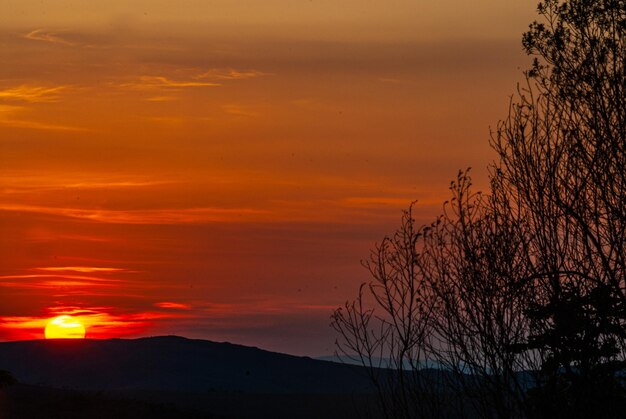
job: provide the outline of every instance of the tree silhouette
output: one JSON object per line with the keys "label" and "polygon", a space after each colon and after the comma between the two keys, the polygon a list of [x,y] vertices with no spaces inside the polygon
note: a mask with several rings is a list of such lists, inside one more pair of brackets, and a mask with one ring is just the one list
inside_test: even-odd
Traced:
{"label": "tree silhouette", "polygon": [[624,409],[623,383],[618,372],[623,369],[626,311],[625,259],[626,255],[626,147],[624,107],[624,78],[626,7],[624,1],[566,1],[548,0],[540,4],[538,9],[545,22],[534,22],[522,40],[527,53],[537,55],[529,74],[529,84],[512,107],[509,118],[500,124],[493,138],[493,146],[501,158],[494,170],[500,180],[494,193],[507,197],[518,220],[528,223],[527,254],[532,273],[526,280],[532,282],[526,313],[531,323],[530,336],[516,349],[539,352],[542,357],[538,386],[532,393],[536,402],[535,411],[540,416],[563,417],[614,416]]}
{"label": "tree silhouette", "polygon": [[[424,228],[417,229],[410,209],[402,216],[402,225],[394,235],[386,238],[372,251],[369,260],[362,262],[374,279],[371,283],[362,285],[357,300],[346,303],[344,307],[334,312],[332,325],[343,339],[337,341],[338,351],[344,356],[365,366],[377,390],[382,410],[376,413],[375,417],[395,418],[434,417],[439,410],[436,394],[419,372],[428,356],[427,338],[432,334],[430,316],[433,310],[420,268],[420,254],[417,250],[417,242],[424,237]],[[373,301],[378,309],[377,313],[367,305]]]}
{"label": "tree silhouette", "polygon": [[[389,417],[427,417],[451,415],[449,400],[458,400],[457,416],[504,417],[621,417],[626,406],[624,378],[626,349],[626,152],[624,105],[624,81],[626,2],[617,0],[546,0],[537,7],[543,21],[532,23],[523,37],[523,47],[535,58],[526,81],[510,104],[509,113],[492,134],[491,143],[499,158],[491,167],[489,194],[472,193],[468,172],[461,172],[451,187],[452,200],[444,206],[444,214],[431,225],[417,228],[409,210],[398,232],[375,248],[368,266],[375,281],[362,287],[358,298],[333,314],[333,326],[340,332],[339,351],[359,357],[378,386],[382,407]],[[443,387],[432,386],[433,377],[425,374],[424,367],[437,366]],[[374,367],[388,368],[384,374]]]}

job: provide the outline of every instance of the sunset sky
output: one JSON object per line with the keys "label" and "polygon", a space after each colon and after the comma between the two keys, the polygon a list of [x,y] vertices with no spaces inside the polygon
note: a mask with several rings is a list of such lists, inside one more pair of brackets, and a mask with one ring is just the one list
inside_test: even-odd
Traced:
{"label": "sunset sky", "polygon": [[130,337],[172,334],[252,345],[283,352],[313,356],[333,353],[334,337],[328,321],[333,309],[356,295],[360,283],[369,279],[360,263],[374,243],[397,227],[402,210],[417,199],[416,216],[425,223],[439,212],[449,184],[459,169],[472,166],[476,185],[485,185],[486,167],[494,157],[489,148],[489,128],[506,115],[508,102],[530,61],[521,51],[521,35],[535,16],[535,0],[264,0],[1,0],[0,15],[0,340],[41,338],[48,319],[65,314],[80,316],[91,338]]}

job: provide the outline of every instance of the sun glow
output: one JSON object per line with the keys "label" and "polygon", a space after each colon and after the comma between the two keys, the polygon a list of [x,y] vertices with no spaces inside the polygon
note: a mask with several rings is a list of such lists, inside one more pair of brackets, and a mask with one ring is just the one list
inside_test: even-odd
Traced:
{"label": "sun glow", "polygon": [[85,327],[80,321],[73,317],[68,315],[62,315],[50,320],[45,327],[45,339],[85,339]]}

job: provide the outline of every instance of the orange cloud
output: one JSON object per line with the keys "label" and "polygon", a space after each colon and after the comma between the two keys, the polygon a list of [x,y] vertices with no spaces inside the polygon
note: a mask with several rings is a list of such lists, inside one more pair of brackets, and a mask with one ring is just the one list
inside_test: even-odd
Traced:
{"label": "orange cloud", "polygon": [[20,114],[28,109],[22,106],[0,105],[0,125],[8,126],[12,127],[42,130],[71,131],[87,131],[89,129],[73,126],[54,124],[32,120],[28,120],[14,117],[16,114]]}
{"label": "orange cloud", "polygon": [[6,194],[12,194],[34,192],[52,191],[66,189],[78,189],[82,190],[97,189],[112,189],[141,188],[159,186],[170,184],[178,183],[178,181],[172,180],[149,180],[131,175],[122,176],[118,175],[114,176],[107,176],[100,174],[76,174],[56,175],[48,174],[45,176],[19,171],[13,172],[5,172],[0,180],[0,185],[5,185],[10,186],[0,191]]}
{"label": "orange cloud", "polygon": [[[398,206],[403,208],[408,206],[410,204],[411,200],[404,198],[378,196],[376,197],[352,197],[344,199],[343,201],[346,205],[359,207],[360,206]],[[434,201],[434,203],[439,203],[439,201]]]}
{"label": "orange cloud", "polygon": [[268,73],[255,70],[239,71],[240,70],[230,69],[225,70],[223,69],[212,69],[195,77],[201,79],[205,78],[227,80],[242,80],[266,76],[272,75],[272,73]]}
{"label": "orange cloud", "polygon": [[0,210],[9,211],[38,213],[110,223],[129,224],[175,224],[221,222],[236,222],[257,221],[264,216],[268,215],[268,211],[249,208],[198,208],[176,209],[132,210],[108,210],[48,207],[24,205],[0,204]]}
{"label": "orange cloud", "polygon": [[156,322],[187,318],[192,317],[188,314],[176,313],[162,313],[149,311],[132,313],[116,313],[112,307],[52,307],[47,309],[45,314],[41,316],[8,316],[0,317],[0,330],[4,339],[42,339],[45,326],[51,319],[60,315],[70,315],[78,320],[86,327],[86,338],[101,339],[116,337],[136,336],[142,334],[154,326]]}
{"label": "orange cloud", "polygon": [[67,90],[69,86],[64,85],[51,87],[27,85],[21,85],[16,87],[0,90],[0,99],[11,100],[18,100],[28,102],[55,102],[59,100],[59,95],[62,91]]}
{"label": "orange cloud", "polygon": [[159,302],[154,304],[154,306],[161,308],[168,309],[189,310],[192,308],[191,305],[179,303],[169,302]]}
{"label": "orange cloud", "polygon": [[26,109],[24,106],[4,105],[0,104],[0,122],[10,120],[12,116],[25,110]]}
{"label": "orange cloud", "polygon": [[169,181],[99,181],[94,181],[90,182],[80,182],[63,184],[58,186],[65,188],[78,188],[82,189],[101,188],[105,188],[109,189],[116,188],[130,188],[151,186],[168,184],[175,182]]}
{"label": "orange cloud", "polygon": [[124,269],[118,268],[113,268],[91,267],[38,267],[33,270],[45,271],[58,272],[70,271],[83,273],[104,272],[114,272],[125,271]]}
{"label": "orange cloud", "polygon": [[178,100],[178,98],[174,96],[160,95],[162,96],[155,96],[146,98],[145,100],[151,102],[166,102],[176,100]]}
{"label": "orange cloud", "polygon": [[121,87],[128,88],[135,90],[146,90],[169,89],[174,90],[182,88],[203,87],[211,87],[220,86],[219,83],[199,81],[188,81],[173,80],[163,76],[149,76],[140,76],[137,81],[120,85]]}
{"label": "orange cloud", "polygon": [[75,43],[68,41],[57,34],[57,33],[45,31],[44,29],[36,29],[24,35],[24,38],[31,40],[38,41],[60,44],[71,46],[75,45]]}
{"label": "orange cloud", "polygon": [[34,283],[25,281],[17,282],[6,282],[3,280],[18,279],[26,280],[35,279],[43,279],[47,278],[72,280],[74,284],[78,285],[101,286],[105,286],[111,283],[118,283],[123,281],[117,279],[88,276],[78,275],[54,274],[24,274],[20,275],[0,275],[0,286],[13,286],[29,288],[33,287],[37,288],[42,284],[48,286],[54,286],[53,281],[39,281]]}
{"label": "orange cloud", "polygon": [[20,120],[0,119],[0,125],[8,126],[18,128],[22,128],[40,130],[65,131],[89,131],[88,129],[77,127],[62,125],[48,124],[35,121]]}
{"label": "orange cloud", "polygon": [[4,316],[0,318],[0,323],[3,329],[16,329],[21,330],[27,332],[31,332],[36,330],[38,335],[43,339],[43,331],[48,320],[48,318],[35,317],[27,316]]}

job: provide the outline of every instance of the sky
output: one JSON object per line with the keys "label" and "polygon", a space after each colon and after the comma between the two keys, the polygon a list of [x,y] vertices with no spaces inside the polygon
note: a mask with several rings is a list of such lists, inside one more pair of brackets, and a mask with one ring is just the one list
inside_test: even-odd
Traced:
{"label": "sky", "polygon": [[495,157],[489,147],[489,129],[506,116],[509,100],[530,62],[521,49],[521,35],[535,16],[535,1],[523,0],[340,0],[106,0],[2,0],[0,8],[0,340],[40,339],[49,320],[58,315],[74,315],[82,321],[90,338],[126,338],[172,334],[262,347],[271,350],[309,356],[332,354],[335,336],[329,325],[331,312],[356,294],[361,283],[370,280],[361,263],[375,243],[398,227],[402,211],[416,199],[415,215],[420,222],[428,222],[441,212],[449,184],[459,170],[471,166],[477,189],[485,186],[488,163]]}

